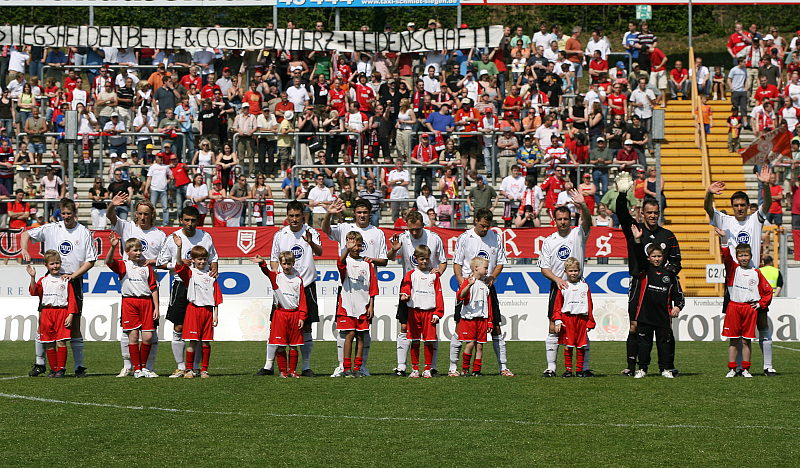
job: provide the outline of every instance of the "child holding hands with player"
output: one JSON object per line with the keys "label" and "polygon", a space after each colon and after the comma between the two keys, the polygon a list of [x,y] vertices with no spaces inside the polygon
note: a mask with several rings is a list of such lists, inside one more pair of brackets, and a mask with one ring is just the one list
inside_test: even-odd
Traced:
{"label": "child holding hands with player", "polygon": [[193,368],[196,345],[200,343],[202,350],[201,378],[209,378],[208,369],[211,351],[210,342],[214,339],[213,329],[218,323],[218,306],[222,301],[222,294],[218,283],[214,277],[204,272],[208,262],[209,256],[207,249],[199,245],[194,246],[190,252],[190,260],[185,259],[182,249],[182,239],[177,235],[173,234],[173,240],[177,248],[175,272],[187,286],[187,298],[189,302],[186,312],[183,328],[183,335],[187,341],[186,348],[186,371],[183,378],[194,378]]}
{"label": "child holding hands with player", "polygon": [[[270,321],[269,345],[277,345],[276,356],[281,378],[300,378],[296,371],[298,361],[299,347],[304,344],[302,329],[308,314],[305,291],[305,286],[301,278],[294,269],[295,259],[294,254],[290,251],[283,251],[278,256],[281,272],[270,271],[265,259],[258,254],[250,260],[258,264],[263,272],[269,279],[273,292],[274,308]],[[286,351],[286,346],[290,347],[288,365]]]}
{"label": "child holding hands with player", "polygon": [[[751,267],[752,253],[750,245],[743,243],[737,245],[735,249],[736,260],[732,256],[726,238],[725,230],[714,228],[721,241],[721,253],[726,272],[726,286],[730,299],[727,307],[723,324],[722,336],[730,339],[728,351],[728,369],[727,378],[739,376],[750,378],[751,340],[755,339],[756,325],[759,311],[766,310],[772,300],[773,290],[770,284],[759,270]],[[742,349],[742,369],[737,371],[737,356],[740,345]]]}
{"label": "child holding hands with player", "polygon": [[62,277],[61,270],[61,255],[55,250],[49,250],[44,253],[44,262],[48,273],[37,281],[35,268],[29,264],[26,269],[31,278],[29,289],[30,295],[40,297],[40,312],[38,328],[39,337],[46,351],[48,363],[51,369],[48,377],[55,378],[63,378],[65,374],[65,368],[67,357],[66,341],[71,339],[70,327],[78,308],[73,290],[66,278]]}
{"label": "child holding hands with player", "polygon": [[[343,349],[344,357],[343,361],[344,377],[360,377],[363,357],[364,335],[369,329],[374,313],[374,297],[379,293],[376,271],[374,265],[362,257],[361,253],[364,242],[361,233],[352,231],[347,234],[345,248],[337,263],[342,287],[338,300],[336,319],[337,330],[346,332]],[[355,359],[351,359],[353,340],[356,341]]]}
{"label": "child holding hands with player", "polygon": [[152,266],[146,264],[143,254],[143,246],[140,240],[133,237],[128,239],[124,246],[128,259],[120,262],[116,261],[114,257],[121,239],[113,232],[109,236],[111,246],[106,258],[106,265],[119,277],[121,284],[122,301],[121,306],[121,319],[123,332],[128,335],[128,347],[135,378],[154,378],[159,377],[156,373],[145,367],[148,360],[152,344],[152,339],[156,329],[155,322],[159,317],[159,300],[157,279]]}
{"label": "child holding hands with player", "polygon": [[426,245],[418,245],[414,251],[414,257],[417,262],[417,267],[406,274],[401,284],[400,293],[400,301],[407,301],[408,311],[408,339],[412,341],[411,347],[412,371],[409,378],[420,378],[419,363],[419,347],[420,341],[424,341],[424,353],[425,363],[422,378],[431,378],[432,357],[434,350],[434,344],[438,339],[436,325],[444,314],[444,307],[441,283],[439,273],[431,271],[430,265],[431,249]]}
{"label": "child holding hands with player", "polygon": [[[488,273],[489,261],[481,257],[475,257],[470,262],[472,274],[462,282],[456,297],[463,303],[457,328],[459,341],[465,342],[462,357],[462,376],[481,376],[483,345],[486,341],[487,334],[491,332],[493,312],[489,298],[489,289],[484,281]],[[471,375],[469,371],[473,351],[476,352]]]}
{"label": "child holding hands with player", "polygon": [[[565,371],[562,377],[573,377],[573,349],[577,347],[577,365],[574,369],[583,369],[585,354],[588,343],[588,331],[593,329],[596,325],[592,312],[593,308],[591,294],[587,283],[581,279],[580,263],[575,257],[569,257],[564,264],[568,284],[566,288],[557,290],[554,304],[553,317],[555,324],[555,332],[559,334],[559,344],[564,346]],[[575,376],[580,377],[586,376],[582,370],[576,372]]]}

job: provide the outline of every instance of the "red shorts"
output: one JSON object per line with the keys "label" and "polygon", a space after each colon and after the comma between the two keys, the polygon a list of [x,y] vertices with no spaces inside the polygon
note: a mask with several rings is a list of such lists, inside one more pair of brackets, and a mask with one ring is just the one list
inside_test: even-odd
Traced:
{"label": "red shorts", "polygon": [[213,306],[208,306],[200,307],[190,303],[187,307],[182,331],[184,340],[213,341],[214,337],[213,316]]}
{"label": "red shorts", "polygon": [[64,326],[64,323],[69,314],[67,308],[61,308],[43,307],[40,312],[38,329],[40,342],[47,343],[58,341],[69,340],[71,337],[70,329]]}
{"label": "red shorts", "polygon": [[563,324],[559,335],[558,344],[570,347],[584,347],[588,345],[588,332],[587,327],[588,319],[588,315],[581,314],[577,315],[567,314],[562,314],[562,320]]}
{"label": "red shorts", "polygon": [[153,315],[154,307],[152,297],[123,297],[121,309],[121,323],[123,331],[128,331],[136,329],[141,329],[141,331],[155,331]]}
{"label": "red shorts", "polygon": [[409,308],[408,312],[407,333],[408,340],[438,341],[436,325],[430,322],[434,315],[433,310],[422,310],[413,308]]}
{"label": "red shorts", "polygon": [[479,343],[486,343],[489,323],[487,318],[481,318],[469,319],[461,318],[457,327],[459,341],[465,341],[470,342],[475,341]]}
{"label": "red shorts", "polygon": [[353,330],[361,332],[364,331],[368,331],[370,328],[371,321],[367,319],[367,314],[363,314],[357,318],[344,315],[337,316],[336,329],[342,331],[349,331]]}
{"label": "red shorts", "polygon": [[758,312],[750,304],[734,302],[730,301],[726,310],[721,336],[728,338],[741,338],[755,339],[755,332]]}
{"label": "red shorts", "polygon": [[301,313],[297,311],[292,312],[281,309],[276,309],[273,314],[270,325],[269,344],[283,346],[300,346],[304,344],[302,329],[298,325],[298,321]]}

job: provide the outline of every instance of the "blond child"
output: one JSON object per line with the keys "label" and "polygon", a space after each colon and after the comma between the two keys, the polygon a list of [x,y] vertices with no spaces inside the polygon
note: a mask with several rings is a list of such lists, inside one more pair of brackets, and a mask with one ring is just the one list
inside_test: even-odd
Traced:
{"label": "blond child", "polygon": [[[481,257],[475,257],[469,262],[472,273],[470,277],[466,278],[460,286],[457,297],[462,303],[457,330],[459,341],[464,342],[462,358],[462,376],[481,376],[483,345],[486,341],[487,334],[491,332],[493,313],[491,303],[489,299],[489,289],[484,280],[488,273],[489,261]],[[474,350],[474,360],[472,364],[472,374],[468,373]]]}
{"label": "blond child", "polygon": [[562,377],[586,377],[583,371],[578,371],[573,375],[573,349],[577,348],[577,364],[574,369],[583,369],[586,349],[588,345],[588,331],[594,328],[596,324],[592,313],[593,307],[591,295],[588,285],[583,279],[579,261],[573,257],[569,257],[564,264],[567,281],[566,288],[557,290],[554,304],[553,317],[555,324],[555,332],[559,334],[559,344],[564,346],[565,371]]}

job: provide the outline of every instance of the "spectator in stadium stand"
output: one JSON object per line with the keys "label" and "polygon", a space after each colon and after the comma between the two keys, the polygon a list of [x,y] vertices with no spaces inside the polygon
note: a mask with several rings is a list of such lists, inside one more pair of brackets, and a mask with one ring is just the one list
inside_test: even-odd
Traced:
{"label": "spectator in stadium stand", "polygon": [[197,119],[198,113],[196,108],[190,106],[189,100],[189,96],[184,96],[180,98],[180,103],[175,109],[175,117],[179,124],[178,128],[184,137],[181,141],[186,145],[177,152],[182,160],[189,160],[194,155],[195,149],[193,125]]}
{"label": "spectator in stadium stand", "polygon": [[[697,88],[699,95],[710,95],[712,82],[709,68],[703,65],[703,59],[700,57],[696,57],[695,60],[694,68],[689,71],[689,77],[693,80],[694,84]],[[713,100],[725,98],[723,96],[713,96]]]}
{"label": "spectator in stadium stand", "polygon": [[623,144],[623,148],[616,153],[613,163],[621,165],[619,168],[620,172],[625,171],[631,172],[632,168],[630,167],[639,164],[639,157],[638,152],[634,149],[632,140],[626,139]]}
{"label": "spectator in stadium stand", "polygon": [[556,119],[552,114],[548,114],[544,119],[542,125],[537,128],[534,134],[534,139],[539,149],[543,153],[545,153],[552,143],[552,136],[561,133],[556,123]]}
{"label": "spectator in stadium stand", "polygon": [[633,149],[638,153],[638,162],[642,167],[646,166],[645,148],[648,146],[650,141],[648,129],[642,125],[642,120],[638,116],[634,115],[631,120],[632,124],[628,126],[625,136],[625,140],[631,140],[633,144]]}
{"label": "spectator in stadium stand", "polygon": [[800,66],[798,69],[794,70],[790,73],[789,78],[783,92],[783,96],[788,100],[791,101],[794,106],[800,108]]}
{"label": "spectator in stadium stand", "polygon": [[445,138],[447,133],[452,132],[455,127],[455,121],[453,117],[450,113],[450,107],[447,103],[440,106],[439,112],[430,113],[424,124],[427,126],[428,130],[434,133],[437,140]]}
{"label": "spectator in stadium stand", "polygon": [[515,136],[511,127],[504,127],[501,129],[503,133],[497,137],[496,145],[497,147],[497,154],[500,171],[500,176],[505,178],[513,173],[512,167],[516,165],[516,157],[519,144],[516,136]]}
{"label": "spectator in stadium stand", "polygon": [[175,207],[178,209],[183,209],[187,197],[187,188],[191,183],[191,179],[187,168],[187,164],[179,159],[178,155],[172,153],[169,158],[169,165],[171,169],[172,177],[170,191],[175,191]]}
{"label": "spectator in stadium stand", "polygon": [[784,107],[779,110],[780,125],[786,125],[788,131],[794,135],[798,124],[798,118],[800,118],[800,109],[794,106],[791,100],[785,98],[784,103]]}
{"label": "spectator in stadium stand", "polygon": [[364,188],[358,192],[358,197],[369,201],[371,205],[369,224],[378,227],[380,222],[381,207],[383,202],[383,193],[376,189],[375,179],[367,179],[364,184]]}
{"label": "spectator in stadium stand", "polygon": [[747,111],[748,107],[748,91],[746,90],[747,74],[745,67],[745,57],[737,57],[737,65],[730,69],[727,78],[727,85],[731,92],[731,99],[732,105],[738,108],[745,121],[745,129],[751,129],[750,117]]}
{"label": "spectator in stadium stand", "polygon": [[[420,142],[413,150],[411,154],[411,163],[424,166],[435,165],[439,165],[439,156],[430,141],[430,135],[424,133],[420,138]],[[433,169],[429,167],[419,167],[415,169],[415,188],[414,192],[416,196],[420,195],[422,186],[425,185],[429,187],[433,186]]]}
{"label": "spectator in stadium stand", "polygon": [[766,102],[771,102],[774,106],[778,104],[779,94],[778,88],[776,85],[768,83],[768,78],[763,75],[759,77],[759,85],[755,92],[755,101],[757,105],[762,105]]}
{"label": "spectator in stadium stand", "polygon": [[[389,200],[401,200],[408,199],[410,195],[408,189],[410,182],[410,175],[407,169],[403,168],[404,160],[398,157],[395,162],[395,167],[389,173],[387,180],[387,184],[391,189]],[[401,211],[408,208],[408,201],[397,201],[390,203],[391,218],[394,220],[398,219]]]}
{"label": "spectator in stadium stand", "polygon": [[681,93],[682,101],[690,98],[690,91],[689,85],[690,83],[688,70],[684,68],[682,62],[680,60],[675,61],[674,68],[670,71],[669,84],[670,100],[677,100],[677,94]]}
{"label": "spectator in stadium stand", "polygon": [[505,222],[505,227],[511,227],[513,221],[516,214],[520,209],[521,204],[526,188],[526,180],[521,174],[519,166],[515,165],[511,166],[509,175],[503,178],[500,187],[500,195],[508,200],[504,204],[503,218]]}
{"label": "spectator in stadium stand", "polygon": [[488,185],[484,176],[477,176],[476,180],[476,184],[469,192],[467,198],[468,205],[473,214],[482,209],[494,210],[498,202],[497,194],[495,190],[492,186]]}
{"label": "spectator in stadium stand", "polygon": [[[666,67],[668,60],[667,56],[657,47],[653,47],[651,48],[643,49],[642,53],[647,54],[650,65],[649,86],[659,90],[661,96],[665,96],[668,89],[668,77]],[[662,107],[666,107],[665,99],[662,103]]]}
{"label": "spectator in stadium stand", "polygon": [[635,116],[640,118],[644,128],[649,131],[652,118],[652,112],[654,107],[657,103],[656,97],[653,91],[648,87],[647,80],[643,79],[639,79],[637,88],[632,91],[629,99],[631,111],[631,119]]}
{"label": "spectator in stadium stand", "polygon": [[[15,192],[15,199],[7,204],[8,218],[9,218],[8,227],[13,230],[24,230],[28,225],[28,221],[32,219],[31,210],[29,203],[23,201],[25,197],[25,191],[19,187]],[[7,205],[4,202],[3,205]]]}
{"label": "spectator in stadium stand", "polygon": [[609,165],[613,163],[614,159],[611,151],[608,147],[606,140],[602,137],[596,139],[596,148],[590,149],[589,156],[589,163],[593,165],[592,174],[592,179],[597,190],[594,198],[597,204],[608,189],[609,181]]}
{"label": "spectator in stadium stand", "polygon": [[253,174],[255,170],[255,143],[253,135],[258,129],[257,120],[256,116],[250,110],[250,103],[244,102],[239,113],[235,118],[233,124],[233,130],[238,137],[236,139],[236,151],[241,162],[247,161],[247,174]]}
{"label": "spectator in stadium stand", "polygon": [[172,111],[180,101],[180,93],[174,86],[172,78],[168,73],[164,77],[162,86],[154,91],[153,98],[157,105],[158,113],[158,120],[160,121],[166,117],[168,111]]}
{"label": "spectator in stadium stand", "polygon": [[[580,39],[582,33],[582,29],[579,25],[572,28],[572,35],[566,42],[564,52],[565,50],[567,59],[571,63],[575,73],[576,78],[580,78],[583,76],[583,48]],[[574,80],[574,93],[578,91],[578,80]]]}
{"label": "spectator in stadium stand", "polygon": [[761,136],[766,133],[775,129],[777,122],[777,117],[771,101],[767,101],[761,106],[756,106],[753,110],[751,117],[755,120],[754,127],[754,132],[757,137]]}
{"label": "spectator in stadium stand", "polygon": [[31,108],[31,115],[24,122],[24,130],[28,135],[28,139],[30,146],[30,152],[33,157],[34,164],[42,164],[42,157],[46,150],[46,139],[44,135],[48,130],[49,126],[47,120],[39,114],[39,106]]}
{"label": "spectator in stadium stand", "polygon": [[167,109],[164,118],[159,119],[157,132],[162,134],[162,146],[170,142],[170,146],[174,145],[179,151],[179,140],[176,136],[180,130],[180,124],[176,118],[175,119],[173,108]]}
{"label": "spectator in stadium stand", "polygon": [[[138,115],[133,119],[132,130],[135,133],[155,133],[157,126],[148,106],[140,106]],[[147,163],[151,162],[146,160],[146,150],[148,145],[152,146],[153,141],[151,137],[146,135],[140,135],[135,137],[137,149],[140,158]]]}
{"label": "spectator in stadium stand", "polygon": [[121,135],[127,131],[124,122],[121,121],[119,113],[116,110],[111,114],[109,122],[108,120],[103,127],[103,133],[109,135],[108,139],[109,149],[110,153],[115,153],[119,155],[125,154],[127,150],[128,137]]}
{"label": "spectator in stadium stand", "polygon": [[598,83],[600,78],[601,74],[605,73],[607,74],[609,70],[608,62],[602,58],[602,54],[600,50],[594,50],[589,61],[589,75],[592,83]]}
{"label": "spectator in stadium stand", "polygon": [[12,193],[14,186],[15,167],[14,151],[10,144],[9,140],[5,139],[0,142],[0,185],[4,186],[9,194]]}
{"label": "spectator in stadium stand", "polygon": [[251,192],[250,186],[247,182],[247,178],[243,175],[239,175],[237,181],[228,191],[228,198],[238,201],[242,203],[242,208],[239,225],[241,226],[245,226],[245,222],[247,209],[247,199]]}
{"label": "spectator in stadium stand", "polygon": [[[129,200],[133,198],[134,190],[130,182],[130,181],[122,179],[122,169],[115,169],[113,173],[112,179],[108,186],[108,193],[115,194],[125,194]],[[115,207],[115,215],[121,219],[127,219],[128,217],[129,208],[127,204],[123,204]]]}
{"label": "spectator in stadium stand", "polygon": [[[154,207],[160,202],[162,206],[162,226],[169,226],[169,220],[168,183],[173,177],[170,167],[164,163],[164,153],[157,153],[156,160],[148,169],[147,178],[144,185],[143,192],[144,197],[150,200]],[[169,147],[165,143],[165,149]]]}
{"label": "spectator in stadium stand", "polygon": [[769,181],[769,188],[771,193],[772,201],[767,218],[767,221],[772,224],[778,226],[782,226],[783,214],[783,210],[782,203],[785,197],[782,185],[778,183],[778,174],[772,171]]}

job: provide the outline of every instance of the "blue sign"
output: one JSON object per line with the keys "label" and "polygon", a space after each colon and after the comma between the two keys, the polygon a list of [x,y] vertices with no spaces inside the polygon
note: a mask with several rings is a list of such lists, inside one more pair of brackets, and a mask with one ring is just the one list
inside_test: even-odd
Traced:
{"label": "blue sign", "polygon": [[330,7],[334,8],[351,7],[405,7],[428,6],[458,6],[461,0],[358,0],[277,0],[277,7],[282,8],[312,8]]}

